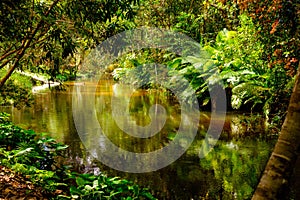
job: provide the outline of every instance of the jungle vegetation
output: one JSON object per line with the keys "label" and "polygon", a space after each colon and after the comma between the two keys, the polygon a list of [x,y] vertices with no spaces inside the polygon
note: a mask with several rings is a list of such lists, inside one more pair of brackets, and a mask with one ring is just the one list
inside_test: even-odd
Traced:
{"label": "jungle vegetation", "polygon": [[[165,51],[153,49],[145,49],[122,56],[105,70],[117,81],[126,81],[128,76],[136,68],[152,62],[163,63],[171,71],[176,71],[187,79],[195,90],[201,109],[209,109],[213,103],[209,96],[209,84],[213,84],[216,72],[227,94],[228,110],[238,110],[250,112],[261,112],[273,124],[279,128],[283,125],[279,140],[266,170],[274,170],[271,166],[290,166],[275,168],[276,173],[281,174],[284,180],[288,180],[290,173],[299,153],[299,110],[299,67],[300,44],[299,29],[299,1],[268,0],[263,2],[248,0],[233,1],[217,0],[177,0],[127,0],[123,1],[85,0],[18,0],[14,1],[2,0],[0,6],[0,105],[30,106],[33,98],[31,87],[39,83],[24,75],[20,72],[28,72],[44,76],[48,80],[62,83],[83,76],[93,76],[93,72],[81,70],[82,64],[89,52],[106,39],[120,32],[143,26],[161,28],[181,32],[195,40],[209,54],[209,64],[203,63],[201,55],[187,56],[179,56]],[[154,198],[150,193],[123,180],[101,176],[97,177],[74,174],[68,171],[53,170],[43,171],[46,166],[50,166],[55,163],[40,164],[46,156],[48,162],[54,162],[51,156],[57,156],[59,151],[65,149],[64,145],[58,144],[49,138],[33,139],[38,136],[33,132],[20,129],[7,121],[7,116],[1,114],[1,144],[0,148],[1,164],[30,177],[33,182],[39,180],[47,191],[53,192],[65,186],[66,182],[57,182],[57,177],[62,176],[65,181],[74,182],[68,193],[60,194],[64,196],[93,195],[115,196],[125,199],[127,194],[136,197]],[[276,182],[278,186],[266,197],[271,186],[264,188],[261,183],[253,199],[272,198],[277,195],[283,181],[281,179]],[[275,177],[267,178],[267,171],[261,181],[270,183]],[[42,150],[42,145],[50,145],[51,151]],[[150,89],[156,85],[150,83],[144,87]],[[32,158],[37,159],[32,164]]]}

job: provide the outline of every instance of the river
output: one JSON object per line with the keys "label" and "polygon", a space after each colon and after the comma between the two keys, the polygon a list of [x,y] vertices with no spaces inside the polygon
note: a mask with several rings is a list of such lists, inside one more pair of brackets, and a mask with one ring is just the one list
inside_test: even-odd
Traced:
{"label": "river", "polygon": [[[80,89],[80,84],[70,82],[66,84],[65,90],[42,91],[35,94],[35,102],[32,107],[19,110],[11,107],[1,107],[1,111],[5,111],[11,114],[12,121],[22,127],[32,129],[38,132],[47,133],[59,141],[69,145],[66,157],[65,163],[70,163],[75,166],[75,170],[83,172],[91,172],[95,174],[104,173],[110,176],[117,176],[128,179],[144,187],[148,187],[158,199],[246,199],[250,197],[274,145],[275,138],[266,135],[266,126],[263,119],[255,120],[247,115],[233,112],[227,113],[222,133],[219,140],[212,151],[203,158],[199,159],[199,151],[209,126],[211,114],[207,112],[200,112],[200,119],[197,133],[192,143],[185,153],[176,161],[165,167],[152,172],[142,173],[129,173],[116,170],[109,167],[94,159],[94,152],[88,152],[82,142],[82,138],[77,133],[73,118],[72,107],[73,92],[84,96],[86,91]],[[119,147],[127,151],[139,153],[147,153],[166,146],[172,141],[181,122],[180,106],[176,99],[169,97],[162,92],[157,90],[146,91],[142,90],[136,90],[131,97],[125,96],[126,92],[124,88],[109,80],[103,80],[96,83],[82,82],[83,88],[96,87],[95,100],[96,113],[98,121],[102,129],[110,140]],[[149,138],[135,138],[124,133],[119,127],[121,123],[133,123],[140,126],[145,126],[152,122],[148,111],[153,104],[159,104],[164,107],[167,115],[166,122],[159,133]],[[129,104],[130,118],[123,119],[121,114],[116,122],[112,114],[111,95],[123,98],[123,102]],[[87,140],[89,141],[98,140],[97,136],[89,134]],[[98,144],[100,149],[106,147],[105,140]],[[160,117],[161,112],[156,112],[156,117]],[[140,163],[131,163],[135,166]]]}

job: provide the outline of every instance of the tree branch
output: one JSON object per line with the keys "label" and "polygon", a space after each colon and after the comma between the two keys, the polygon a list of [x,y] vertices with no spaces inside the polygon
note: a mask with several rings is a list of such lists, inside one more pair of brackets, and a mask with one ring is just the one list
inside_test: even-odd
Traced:
{"label": "tree branch", "polygon": [[[5,54],[0,57],[0,62],[9,56],[15,53],[21,49],[22,47],[22,46],[18,48],[8,52],[4,53]],[[1,66],[0,68],[1,70]]]}
{"label": "tree branch", "polygon": [[[19,63],[19,62],[24,55],[27,49],[30,45],[33,39],[37,33],[38,31],[42,26],[44,22],[44,19],[41,19],[34,30],[33,30],[31,35],[30,33],[30,36],[28,40],[24,42],[23,48],[17,53],[16,57],[17,57],[15,62],[12,67],[8,70],[7,74],[0,80],[0,88],[3,87],[3,86],[8,79],[11,75],[13,72],[17,67]],[[55,7],[60,0],[55,0],[57,1],[54,1],[47,11],[48,12],[44,13],[44,17],[46,17],[50,14],[51,10]]]}

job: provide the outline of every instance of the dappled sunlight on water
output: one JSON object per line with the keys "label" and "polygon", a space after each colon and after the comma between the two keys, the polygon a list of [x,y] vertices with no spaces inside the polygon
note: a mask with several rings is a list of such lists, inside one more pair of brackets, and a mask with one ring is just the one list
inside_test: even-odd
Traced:
{"label": "dappled sunlight on water", "polygon": [[[1,111],[5,111],[11,114],[13,122],[25,128],[33,129],[38,132],[46,132],[59,141],[68,144],[69,148],[65,162],[73,163],[78,171],[97,173],[106,173],[111,176],[119,176],[133,181],[145,187],[149,187],[159,199],[231,199],[245,197],[249,197],[265,164],[273,145],[274,138],[262,137],[265,132],[263,119],[256,120],[254,125],[254,121],[245,115],[236,113],[227,113],[222,135],[215,148],[203,159],[199,159],[199,152],[210,122],[210,112],[200,112],[200,118],[198,132],[192,144],[184,155],[180,157],[177,161],[166,167],[154,172],[139,174],[126,173],[114,170],[93,159],[98,156],[98,151],[87,152],[78,135],[74,124],[72,112],[72,102],[73,86],[76,90],[76,104],[84,106],[84,95],[91,95],[90,88],[95,90],[95,106],[97,119],[105,134],[114,144],[123,149],[133,152],[150,152],[167,146],[174,138],[182,120],[193,120],[187,116],[182,116],[179,104],[177,100],[166,95],[162,91],[156,90],[135,90],[130,97],[125,95],[127,89],[111,81],[106,80],[98,83],[86,82],[78,84],[71,82],[67,84],[64,91],[46,91],[35,94],[35,103],[32,107],[19,110],[8,107],[1,107]],[[164,124],[156,124],[159,132],[150,138],[136,138],[123,132],[119,127],[123,125],[135,127],[135,125],[144,126],[151,124],[151,120],[156,118],[159,122],[165,118],[161,115],[166,115]],[[112,115],[111,98],[113,94],[121,102],[128,103],[130,118],[122,118],[122,112],[118,117],[117,123]],[[100,137],[90,134],[85,136],[88,141],[102,150],[107,150],[107,143]],[[154,107],[153,110],[155,118],[151,119],[150,107],[156,104],[163,106],[164,113]],[[184,146],[185,138],[183,137],[178,140]],[[246,126],[252,123],[251,130]],[[93,127],[92,123],[84,126]],[[191,133],[186,132],[186,138]],[[249,132],[258,134],[253,136]],[[210,140],[206,144],[210,144]]]}

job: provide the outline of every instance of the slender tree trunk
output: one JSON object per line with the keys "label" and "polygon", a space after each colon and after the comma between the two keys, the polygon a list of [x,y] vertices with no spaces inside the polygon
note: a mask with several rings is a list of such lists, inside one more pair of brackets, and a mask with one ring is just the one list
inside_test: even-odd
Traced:
{"label": "slender tree trunk", "polygon": [[251,200],[285,199],[288,198],[286,192],[288,188],[289,184],[290,177],[294,169],[298,154],[300,153],[300,65],[299,65],[295,84],[288,108],[288,112],[282,127],[280,135],[273,152],[268,162],[264,172],[256,190]]}

